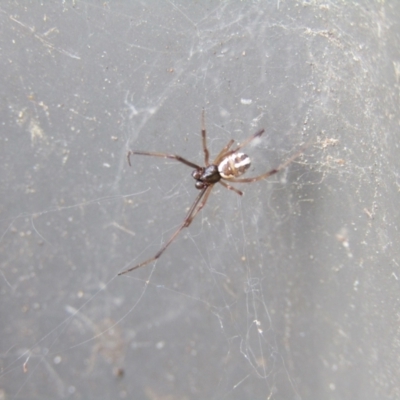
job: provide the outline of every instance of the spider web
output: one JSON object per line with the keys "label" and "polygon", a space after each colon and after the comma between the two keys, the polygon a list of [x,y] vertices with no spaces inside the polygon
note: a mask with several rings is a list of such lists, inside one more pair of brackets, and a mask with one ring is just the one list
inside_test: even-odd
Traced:
{"label": "spider web", "polygon": [[[1,216],[1,349],[0,398],[21,399],[63,398],[290,399],[399,398],[398,370],[398,298],[398,142],[392,134],[399,131],[398,91],[400,50],[397,43],[399,6],[300,2],[100,2],[75,0],[19,6],[12,2],[2,3],[2,66],[3,176]],[[310,139],[306,152],[280,174],[258,183],[235,185],[246,194],[242,197],[216,184],[205,208],[156,263],[119,278],[115,274],[154,255],[181,222],[197,193],[189,168],[171,160],[134,156],[130,169],[125,158],[128,149],[174,153],[202,165],[200,121],[202,107],[206,109],[206,125],[211,159],[232,138],[240,142],[264,126],[264,137],[244,149],[253,161],[247,176],[255,176],[281,164]]]}

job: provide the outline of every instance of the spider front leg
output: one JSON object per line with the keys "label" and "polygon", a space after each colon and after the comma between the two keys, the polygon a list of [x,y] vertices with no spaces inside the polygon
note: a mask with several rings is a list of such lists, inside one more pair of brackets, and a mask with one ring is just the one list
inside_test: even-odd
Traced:
{"label": "spider front leg", "polygon": [[164,158],[174,159],[188,166],[197,169],[198,169],[202,168],[198,166],[198,165],[191,162],[178,155],[168,154],[165,153],[151,152],[133,151],[129,150],[131,151],[128,151],[127,156],[129,166],[131,166],[130,157],[132,155],[142,155],[159,157]]}
{"label": "spider front leg", "polygon": [[139,264],[117,274],[120,275],[130,272],[146,265],[152,262],[157,260],[164,252],[179,234],[183,229],[189,226],[195,217],[198,213],[205,205],[212,189],[213,185],[210,185],[202,190],[197,197],[193,203],[190,209],[183,222],[170,238],[156,254],[156,255],[151,258],[146,260]]}
{"label": "spider front leg", "polygon": [[201,125],[202,144],[204,153],[205,165],[206,166],[210,165],[209,164],[209,151],[207,147],[206,141],[206,137],[205,118],[205,112],[203,108],[202,112]]}

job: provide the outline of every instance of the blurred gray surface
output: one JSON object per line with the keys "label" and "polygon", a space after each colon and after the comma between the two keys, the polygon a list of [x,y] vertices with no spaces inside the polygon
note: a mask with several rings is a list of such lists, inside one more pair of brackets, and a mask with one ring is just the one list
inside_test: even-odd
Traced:
{"label": "blurred gray surface", "polygon": [[[46,3],[3,1],[0,7],[1,119],[0,309],[1,315],[0,399],[117,398],[160,399],[400,399],[399,358],[399,149],[400,3],[242,2],[238,1],[100,2],[75,0]],[[306,139],[312,142],[304,155],[277,176],[259,183],[237,185],[246,194],[241,198],[217,185],[204,210],[156,263],[119,278],[115,274],[153,255],[181,221],[196,195],[190,168],[170,160],[133,156],[131,169],[126,162],[127,149],[176,153],[201,164],[200,115],[204,106],[210,151],[214,155],[232,138],[240,142],[263,126],[267,132],[259,143],[245,149],[254,161],[249,176],[266,171],[288,158]]]}

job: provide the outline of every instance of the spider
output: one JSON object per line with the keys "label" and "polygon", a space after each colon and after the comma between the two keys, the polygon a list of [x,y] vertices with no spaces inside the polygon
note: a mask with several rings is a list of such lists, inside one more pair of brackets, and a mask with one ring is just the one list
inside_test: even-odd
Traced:
{"label": "spider", "polygon": [[240,195],[244,193],[226,182],[243,183],[249,183],[265,179],[285,168],[299,156],[303,153],[305,145],[290,158],[275,168],[256,177],[242,178],[237,178],[246,172],[252,163],[248,155],[238,151],[260,136],[264,133],[264,128],[258,131],[236,147],[232,149],[234,142],[232,138],[223,149],[219,153],[211,164],[209,160],[209,152],[206,141],[205,114],[203,109],[201,121],[202,126],[201,128],[202,146],[204,154],[204,160],[205,166],[200,166],[178,155],[154,152],[132,151],[128,151],[127,157],[129,166],[131,166],[130,159],[131,155],[142,155],[173,159],[178,161],[194,169],[191,176],[195,179],[195,187],[200,191],[190,208],[183,222],[156,254],[152,257],[130,268],[118,273],[120,275],[130,272],[146,265],[158,259],[170,245],[183,229],[189,226],[195,217],[204,207],[215,184],[219,183],[227,189],[231,190]]}

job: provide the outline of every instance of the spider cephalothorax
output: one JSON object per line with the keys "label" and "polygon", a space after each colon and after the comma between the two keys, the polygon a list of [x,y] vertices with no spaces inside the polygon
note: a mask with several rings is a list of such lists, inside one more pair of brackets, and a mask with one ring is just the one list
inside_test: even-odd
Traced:
{"label": "spider cephalothorax", "polygon": [[207,187],[220,181],[221,177],[221,176],[218,170],[218,166],[212,164],[206,167],[198,169],[195,169],[192,173],[192,177],[196,180],[195,187],[198,189],[202,189]]}

